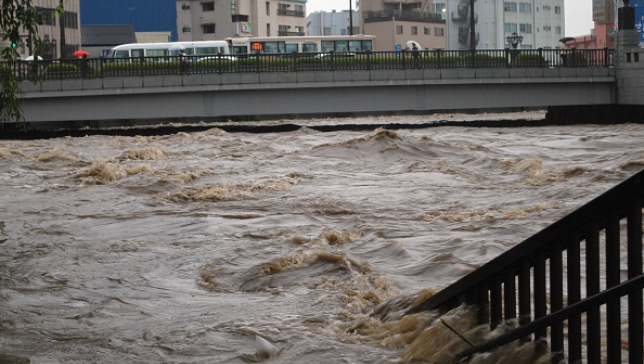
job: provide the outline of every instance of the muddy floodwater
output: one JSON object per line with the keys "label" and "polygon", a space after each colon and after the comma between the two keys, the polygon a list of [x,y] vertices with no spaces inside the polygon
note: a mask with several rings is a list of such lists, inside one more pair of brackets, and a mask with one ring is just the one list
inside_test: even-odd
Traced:
{"label": "muddy floodwater", "polygon": [[[477,268],[640,170],[644,164],[644,125],[591,125],[491,128],[459,126],[319,132],[306,124],[377,123],[418,124],[434,118],[472,119],[471,114],[340,119],[300,120],[301,129],[280,133],[228,133],[215,126],[205,131],[157,136],[94,136],[0,142],[0,354],[38,363],[415,363],[444,361],[462,340],[438,326],[432,312],[401,317],[410,306]],[[505,356],[514,364],[539,360],[514,352]],[[530,113],[511,117],[543,117]],[[503,115],[475,116],[499,119]],[[458,323],[469,314],[461,311]]]}

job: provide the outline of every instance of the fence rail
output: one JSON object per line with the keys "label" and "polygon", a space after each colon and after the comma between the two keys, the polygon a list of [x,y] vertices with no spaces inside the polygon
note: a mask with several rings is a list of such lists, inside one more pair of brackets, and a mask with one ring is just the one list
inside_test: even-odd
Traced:
{"label": "fence rail", "polygon": [[[102,58],[45,60],[15,62],[13,71],[19,80],[36,79],[60,79],[171,75],[186,73],[197,74],[218,73],[324,71],[351,70],[441,69],[452,68],[462,69],[481,68],[544,68],[565,67],[586,68],[613,67],[614,51],[606,48],[584,50],[530,49],[478,50],[474,52],[467,50],[431,50],[382,52],[378,51],[368,52],[265,54],[222,55],[205,57],[193,57],[186,68],[181,66],[177,56],[109,59]],[[7,63],[0,65],[6,67]]]}
{"label": "fence rail", "polygon": [[[643,298],[644,282],[642,248],[642,209],[644,201],[644,171],[642,171],[458,281],[409,311],[408,314],[435,309],[446,311],[463,304],[476,305],[479,322],[494,328],[504,322],[518,321],[518,327],[506,333],[461,354],[464,358],[479,352],[485,352],[513,341],[549,341],[551,352],[556,354],[555,361],[566,360],[570,363],[619,363],[642,364],[644,360]],[[623,343],[627,343],[628,351],[622,351]]]}

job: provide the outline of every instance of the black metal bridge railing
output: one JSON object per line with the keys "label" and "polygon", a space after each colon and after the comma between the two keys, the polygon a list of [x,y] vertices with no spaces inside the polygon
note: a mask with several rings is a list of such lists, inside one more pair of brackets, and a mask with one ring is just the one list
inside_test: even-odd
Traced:
{"label": "black metal bridge railing", "polygon": [[[373,70],[442,69],[557,68],[565,67],[580,68],[604,68],[613,66],[614,50],[606,49],[567,50],[555,49],[523,49],[479,50],[474,51],[466,50],[371,51],[349,49],[343,52],[315,53],[245,54],[202,56],[191,56],[188,66],[180,64],[178,56],[123,58],[100,58],[21,61],[14,64],[12,70],[19,80],[39,79],[82,79],[116,77],[191,74],[214,74],[260,72],[336,71]],[[6,67],[6,63],[0,63],[0,69]]]}
{"label": "black metal bridge railing", "polygon": [[643,298],[644,282],[642,250],[642,210],[644,199],[644,170],[637,174],[481,267],[410,310],[408,314],[429,310],[447,311],[463,304],[474,305],[478,310],[478,321],[493,328],[505,322],[518,322],[518,327],[460,354],[464,358],[480,352],[487,352],[513,341],[548,341],[557,363],[561,360],[571,363],[643,363]]}

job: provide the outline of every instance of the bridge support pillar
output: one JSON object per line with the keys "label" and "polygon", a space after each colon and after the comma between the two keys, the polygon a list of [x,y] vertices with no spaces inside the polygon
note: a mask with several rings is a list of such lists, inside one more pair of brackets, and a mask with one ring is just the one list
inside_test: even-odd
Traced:
{"label": "bridge support pillar", "polygon": [[644,105],[644,51],[640,46],[640,37],[638,32],[634,28],[634,9],[627,6],[618,9],[618,14],[620,21],[620,28],[617,33],[616,45],[617,44],[615,65],[616,71],[616,101],[618,105]]}

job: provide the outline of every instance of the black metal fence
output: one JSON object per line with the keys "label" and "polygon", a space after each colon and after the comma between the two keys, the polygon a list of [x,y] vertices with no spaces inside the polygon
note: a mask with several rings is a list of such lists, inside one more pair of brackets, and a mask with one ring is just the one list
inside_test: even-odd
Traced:
{"label": "black metal fence", "polygon": [[445,311],[463,304],[475,305],[479,311],[479,322],[494,328],[502,323],[518,322],[518,327],[462,354],[461,357],[468,357],[478,352],[486,352],[513,341],[548,341],[557,363],[560,359],[572,363],[643,363],[643,300],[644,282],[642,248],[642,208],[644,200],[644,171],[642,171],[453,284],[408,312],[438,309]]}
{"label": "black metal fence", "polygon": [[436,69],[456,68],[460,69],[477,68],[499,68],[518,67],[539,68],[574,67],[578,68],[609,67],[613,66],[614,50],[602,49],[575,50],[547,49],[526,49],[480,50],[473,52],[466,50],[429,50],[389,52],[319,53],[267,54],[224,55],[205,57],[193,57],[187,67],[182,67],[177,56],[108,59],[104,58],[70,59],[30,61],[21,61],[15,64],[14,73],[21,81],[37,77],[44,79],[91,78],[189,74],[260,72],[283,72],[345,70]]}

